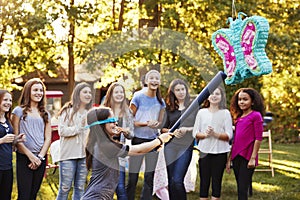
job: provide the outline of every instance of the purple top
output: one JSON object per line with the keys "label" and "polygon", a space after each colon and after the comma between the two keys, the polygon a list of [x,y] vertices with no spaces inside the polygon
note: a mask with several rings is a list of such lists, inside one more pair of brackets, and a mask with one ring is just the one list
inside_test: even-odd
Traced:
{"label": "purple top", "polygon": [[[255,139],[256,140],[262,141],[263,127],[263,121],[262,117],[260,113],[256,111],[252,111],[252,112],[247,115],[248,116],[241,117],[236,120],[235,127],[235,132],[232,150],[232,155],[231,159],[233,160],[238,154],[248,160],[250,160],[253,151]],[[258,156],[257,154],[255,164],[257,167],[258,163]]]}

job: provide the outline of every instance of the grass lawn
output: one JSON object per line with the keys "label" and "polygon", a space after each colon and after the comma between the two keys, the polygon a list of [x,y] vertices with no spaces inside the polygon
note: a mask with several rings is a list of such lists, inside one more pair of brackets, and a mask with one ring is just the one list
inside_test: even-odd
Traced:
{"label": "grass lawn", "polygon": [[[255,172],[253,178],[253,196],[248,199],[257,200],[300,200],[300,144],[273,144],[273,165],[275,169],[275,176],[271,177],[271,172]],[[53,169],[47,170],[47,176],[44,180],[37,198],[43,200],[55,200],[58,189],[58,170],[52,175]],[[224,173],[222,189],[222,200],[228,200],[237,199],[235,178],[232,170],[231,174]],[[188,200],[195,200],[199,199],[199,176],[196,184],[196,191],[188,193]],[[260,155],[260,163],[263,164],[267,161],[267,155]],[[13,195],[13,199],[17,199],[16,182],[14,182]],[[139,182],[137,191],[141,191],[141,182]]]}

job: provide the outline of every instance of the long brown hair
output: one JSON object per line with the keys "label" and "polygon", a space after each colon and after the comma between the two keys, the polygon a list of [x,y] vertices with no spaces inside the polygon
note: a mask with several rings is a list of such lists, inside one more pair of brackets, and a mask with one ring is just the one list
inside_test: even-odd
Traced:
{"label": "long brown hair", "polygon": [[[218,106],[219,106],[219,109],[226,109],[226,95],[224,89],[220,86],[215,89],[219,89],[221,94],[221,100]],[[203,106],[201,107],[206,108],[208,108],[210,106],[210,102],[209,102],[208,98],[203,102]],[[213,90],[212,92],[214,92]]]}
{"label": "long brown hair", "polygon": [[[11,95],[11,94],[8,90],[0,89],[0,105],[2,102],[5,94],[7,93]],[[12,110],[11,112],[12,106],[7,112],[6,111],[4,116],[9,123],[11,124],[11,114]]]}
{"label": "long brown hair", "polygon": [[[73,117],[78,111],[80,107],[81,102],[80,98],[80,94],[81,90],[85,88],[85,87],[89,87],[92,91],[91,85],[85,82],[80,82],[82,83],[77,84],[74,89],[71,96],[71,100],[64,105],[58,113],[58,115],[61,115],[65,110],[66,112],[69,108],[73,108],[73,113],[71,113],[70,120],[71,122],[73,121]],[[85,107],[88,111],[92,106],[93,101],[92,101],[86,105]],[[67,112],[67,113],[64,120],[69,119],[69,115],[70,113]]]}
{"label": "long brown hair", "polygon": [[121,116],[126,117],[127,115],[127,111],[129,110],[127,101],[126,97],[125,90],[124,86],[119,83],[115,82],[110,85],[106,94],[105,99],[103,105],[107,107],[110,107],[113,111],[114,113],[115,109],[114,111],[115,106],[115,102],[113,98],[113,92],[116,87],[120,86],[122,89],[124,93],[124,98],[121,104],[121,109],[120,116],[117,116],[119,117]]}
{"label": "long brown hair", "polygon": [[25,120],[27,116],[28,112],[32,108],[30,107],[31,99],[31,89],[33,85],[37,84],[41,84],[43,88],[43,96],[40,102],[38,102],[38,109],[43,120],[45,124],[48,123],[48,113],[46,110],[46,88],[44,84],[41,79],[37,78],[31,78],[33,79],[29,79],[25,84],[20,96],[19,103],[20,106],[23,110],[23,119]]}
{"label": "long brown hair", "polygon": [[184,86],[186,90],[186,94],[184,102],[184,106],[187,108],[189,106],[190,102],[190,96],[187,83],[184,81],[180,79],[174,79],[170,84],[170,86],[169,86],[166,98],[166,105],[168,110],[173,111],[179,108],[179,104],[174,92],[174,88],[178,85],[184,85]]}
{"label": "long brown hair", "polygon": [[[102,155],[109,155],[110,153],[110,148],[107,147],[111,145],[113,145],[119,147],[123,145],[111,139],[108,135],[109,135],[105,127],[105,123],[100,125],[90,126],[90,131],[87,139],[87,143],[85,151],[86,151],[86,165],[88,169],[91,169],[94,152],[94,148],[96,144],[100,146],[99,147],[104,154]],[[101,106],[102,107],[95,108],[90,110],[87,115],[87,122],[89,125],[96,121],[104,120],[108,118],[111,114],[111,109],[107,107]],[[97,158],[100,159],[101,161],[101,158]]]}

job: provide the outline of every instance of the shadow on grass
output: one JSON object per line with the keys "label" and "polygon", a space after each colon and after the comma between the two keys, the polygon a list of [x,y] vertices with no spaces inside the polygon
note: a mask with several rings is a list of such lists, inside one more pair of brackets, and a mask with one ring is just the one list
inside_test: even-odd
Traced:
{"label": "shadow on grass", "polygon": [[[275,169],[275,176],[271,177],[271,172],[255,172],[253,178],[253,196],[248,199],[253,200],[300,200],[300,144],[273,144],[273,165]],[[52,174],[52,169],[47,170],[47,175],[44,179],[37,199],[42,200],[55,200],[58,191],[59,175],[58,169],[55,174]],[[222,185],[222,200],[228,200],[237,199],[236,184],[233,172],[230,174],[224,173]],[[195,191],[188,193],[188,200],[199,200],[199,174],[197,174],[196,189]],[[140,196],[143,180],[142,175],[137,186],[137,197]],[[263,165],[267,165],[267,155],[262,155],[259,162]],[[13,199],[17,199],[17,190],[16,181],[14,181],[13,194]],[[71,199],[71,193],[68,198]],[[158,199],[155,196],[154,199]]]}

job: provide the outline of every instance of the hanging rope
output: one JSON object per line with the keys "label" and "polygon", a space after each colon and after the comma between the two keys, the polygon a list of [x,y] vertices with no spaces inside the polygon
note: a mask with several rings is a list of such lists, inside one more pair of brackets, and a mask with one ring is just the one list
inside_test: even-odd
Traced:
{"label": "hanging rope", "polygon": [[235,6],[235,0],[232,0],[232,18],[234,21],[237,17],[237,14]]}

